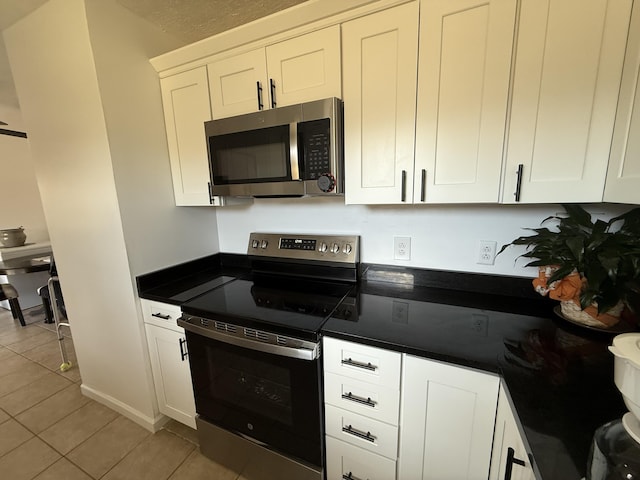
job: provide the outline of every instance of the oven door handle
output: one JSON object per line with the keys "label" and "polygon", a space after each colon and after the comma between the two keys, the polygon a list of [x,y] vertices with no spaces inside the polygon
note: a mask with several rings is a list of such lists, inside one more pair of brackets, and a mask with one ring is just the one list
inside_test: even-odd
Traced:
{"label": "oven door handle", "polygon": [[180,317],[177,321],[178,325],[182,327],[187,331],[215,340],[241,347],[253,350],[302,360],[311,361],[316,360],[320,355],[319,344],[308,342],[312,348],[286,346],[267,343],[240,336],[217,331],[204,327],[190,323],[187,319]]}

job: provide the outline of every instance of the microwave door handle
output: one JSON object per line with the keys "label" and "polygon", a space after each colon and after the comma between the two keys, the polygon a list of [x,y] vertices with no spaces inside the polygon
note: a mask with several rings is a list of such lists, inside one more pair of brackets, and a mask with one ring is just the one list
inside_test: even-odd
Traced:
{"label": "microwave door handle", "polygon": [[290,144],[290,156],[291,178],[293,180],[300,180],[299,162],[298,133],[298,123],[291,123],[289,128]]}

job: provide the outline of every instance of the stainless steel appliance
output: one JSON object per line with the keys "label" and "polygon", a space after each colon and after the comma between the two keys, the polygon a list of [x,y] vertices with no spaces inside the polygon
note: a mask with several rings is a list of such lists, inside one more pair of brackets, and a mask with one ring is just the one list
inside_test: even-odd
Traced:
{"label": "stainless steel appliance", "polygon": [[355,236],[290,235],[252,233],[250,237],[248,251],[252,261],[251,275],[227,283],[182,305],[183,316],[177,322],[185,329],[196,404],[198,434],[202,453],[251,480],[280,478],[321,479],[323,474],[322,380],[321,371],[320,327],[331,314],[343,317],[356,316],[354,291],[359,269],[359,238]]}
{"label": "stainless steel appliance", "polygon": [[343,195],[343,114],[342,103],[337,97],[321,100],[205,122],[205,131],[207,139],[211,180],[210,187],[211,195],[231,196],[275,197],[315,195]]}

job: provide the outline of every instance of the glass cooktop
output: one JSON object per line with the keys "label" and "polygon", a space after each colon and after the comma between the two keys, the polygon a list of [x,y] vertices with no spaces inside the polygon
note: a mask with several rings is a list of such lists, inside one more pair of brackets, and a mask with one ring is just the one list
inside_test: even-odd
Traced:
{"label": "glass cooktop", "polygon": [[188,314],[238,325],[306,338],[315,337],[323,323],[343,299],[352,289],[353,285],[318,281],[266,278],[264,279],[244,280],[238,279],[223,285],[182,305],[182,311]]}

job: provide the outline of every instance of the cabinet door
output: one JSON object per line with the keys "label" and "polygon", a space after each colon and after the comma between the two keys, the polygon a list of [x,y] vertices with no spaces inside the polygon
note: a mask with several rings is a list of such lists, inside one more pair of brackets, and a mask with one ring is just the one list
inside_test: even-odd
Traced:
{"label": "cabinet door", "polygon": [[[500,387],[497,413],[490,473],[489,480],[535,480],[535,475],[528,456],[506,393],[503,387]],[[511,473],[510,477],[505,475],[509,463],[511,463]],[[524,462],[524,466],[518,463],[514,463],[514,460]],[[509,454],[509,449],[512,449],[511,456]]]}
{"label": "cabinet door", "polygon": [[268,107],[269,99],[269,87],[267,79],[265,55],[264,47],[214,62],[207,66],[210,85],[211,106],[214,118],[220,118],[253,112]]}
{"label": "cabinet door", "polygon": [[[271,100],[277,106],[291,105],[308,101],[332,97],[341,98],[340,32],[340,27],[338,25],[321,30],[266,47],[267,72],[269,76]],[[271,82],[273,82],[273,90],[271,90]]]}
{"label": "cabinet door", "polygon": [[149,324],[145,325],[155,387],[160,412],[195,429],[195,405],[188,358],[186,354],[186,344],[184,333],[180,333]]}
{"label": "cabinet door", "polygon": [[633,204],[640,204],[640,8],[636,5],[632,17],[618,108],[613,140],[603,201]]}
{"label": "cabinet door", "polygon": [[208,187],[209,175],[208,156],[203,123],[211,119],[206,67],[200,67],[195,69],[161,79],[161,86],[166,130],[175,200],[177,206],[210,205],[210,200]]}
{"label": "cabinet door", "polygon": [[[630,16],[631,0],[591,0],[586,7],[584,0],[522,0],[515,58],[511,110],[504,182],[503,203],[517,202],[515,193],[519,190],[519,201],[526,203],[575,202],[598,202],[602,199]],[[522,180],[517,190],[517,177]]]}
{"label": "cabinet door", "polygon": [[400,427],[400,441],[398,465],[398,478],[406,480],[459,480],[484,479],[488,478],[499,383],[498,377],[472,370],[442,363],[405,355],[403,364],[402,399]]}
{"label": "cabinet door", "polygon": [[342,24],[344,125],[345,135],[345,202],[353,204],[392,204],[411,203],[413,198],[413,182],[418,30],[418,2],[412,2]]}
{"label": "cabinet door", "polygon": [[498,202],[510,75],[511,58],[515,23],[516,2],[509,0],[431,0],[422,4],[420,36],[420,49],[414,197],[414,203]]}

